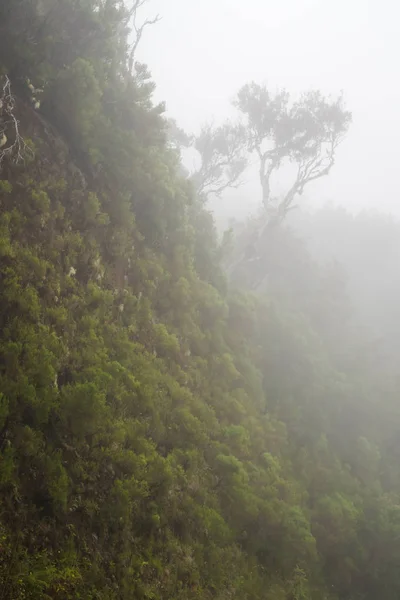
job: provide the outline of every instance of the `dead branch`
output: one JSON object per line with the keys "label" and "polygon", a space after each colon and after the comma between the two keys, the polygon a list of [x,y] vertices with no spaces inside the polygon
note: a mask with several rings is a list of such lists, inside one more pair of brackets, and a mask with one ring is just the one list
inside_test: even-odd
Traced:
{"label": "dead branch", "polygon": [[4,83],[1,89],[0,104],[0,169],[4,159],[10,159],[16,164],[24,160],[27,148],[26,144],[20,133],[19,122],[15,114],[16,106],[16,102],[11,90],[11,83],[9,78],[6,74]]}
{"label": "dead branch", "polygon": [[157,14],[154,18],[147,19],[138,26],[137,18],[139,9],[145,5],[148,0],[134,0],[133,4],[127,15],[127,23],[131,26],[135,36],[135,38],[130,47],[128,61],[128,69],[130,74],[132,74],[135,62],[136,53],[144,32],[147,27],[156,24],[161,20],[161,16]]}

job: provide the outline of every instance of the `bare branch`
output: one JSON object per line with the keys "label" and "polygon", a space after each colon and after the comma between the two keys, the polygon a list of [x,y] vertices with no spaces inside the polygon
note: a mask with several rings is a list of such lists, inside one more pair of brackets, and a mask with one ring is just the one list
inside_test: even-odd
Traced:
{"label": "bare branch", "polygon": [[147,19],[139,25],[137,21],[138,13],[139,9],[145,5],[148,0],[134,0],[132,7],[128,12],[126,22],[130,24],[135,35],[135,38],[130,47],[128,59],[128,69],[130,74],[132,74],[135,62],[136,53],[144,32],[147,27],[156,24],[161,20],[161,16],[157,14],[154,18]]}
{"label": "bare branch", "polygon": [[19,122],[15,115],[16,104],[14,96],[12,94],[10,81],[7,74],[4,79],[4,83],[1,88],[0,105],[0,169],[4,160],[11,159],[16,164],[24,160],[27,149],[26,143],[20,133]]}

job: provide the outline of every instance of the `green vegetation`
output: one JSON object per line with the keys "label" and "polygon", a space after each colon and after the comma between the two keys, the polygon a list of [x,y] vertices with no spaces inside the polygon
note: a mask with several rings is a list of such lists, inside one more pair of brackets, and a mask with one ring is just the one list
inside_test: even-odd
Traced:
{"label": "green vegetation", "polygon": [[[0,5],[0,56],[2,88],[9,79],[16,103],[0,109],[0,124],[10,149],[16,140],[10,113],[16,115],[25,146],[14,146],[0,167],[0,599],[173,600],[396,600],[400,594],[400,479],[398,465],[398,383],[371,354],[365,336],[354,326],[340,276],[314,263],[288,234],[282,232],[280,264],[293,265],[290,285],[281,285],[278,268],[268,297],[229,288],[222,267],[223,249],[218,245],[211,216],[180,171],[180,155],[167,144],[163,107],[152,105],[153,82],[142,64],[129,73],[128,14],[119,0],[3,0]],[[36,93],[33,105],[30,84]]]}

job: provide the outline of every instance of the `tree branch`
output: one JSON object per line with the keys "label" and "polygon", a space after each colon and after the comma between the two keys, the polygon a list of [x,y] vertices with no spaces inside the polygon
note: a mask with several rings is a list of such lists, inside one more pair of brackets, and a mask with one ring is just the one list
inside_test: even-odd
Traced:
{"label": "tree branch", "polygon": [[130,48],[128,60],[128,69],[130,74],[132,74],[134,66],[136,53],[138,47],[141,41],[144,31],[148,26],[156,24],[161,20],[161,16],[157,15],[151,19],[147,19],[140,25],[137,24],[137,17],[139,9],[146,4],[148,0],[134,0],[133,6],[131,8],[128,12],[127,20],[127,24],[131,24],[133,30],[135,34],[135,39]]}
{"label": "tree branch", "polygon": [[213,194],[219,197],[228,188],[238,188],[241,184],[240,178],[244,171],[247,164],[247,159],[245,155],[245,141],[243,129],[239,126],[233,126],[228,122],[215,129],[210,125],[204,126],[200,134],[194,141],[194,147],[199,153],[201,160],[201,167],[190,176],[198,193],[206,197]]}
{"label": "tree branch", "polygon": [[12,95],[10,79],[6,76],[1,90],[0,103],[0,169],[4,160],[10,158],[17,164],[24,160],[24,155],[27,149],[26,143],[20,133],[19,122],[15,115],[15,111],[16,105],[14,96]]}

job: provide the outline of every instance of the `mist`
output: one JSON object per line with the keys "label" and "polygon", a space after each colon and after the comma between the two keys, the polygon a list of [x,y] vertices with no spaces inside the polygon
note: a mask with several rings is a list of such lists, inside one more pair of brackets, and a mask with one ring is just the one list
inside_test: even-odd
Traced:
{"label": "mist", "polygon": [[202,0],[0,0],[0,599],[193,600],[396,600],[400,599],[400,221],[397,156],[399,87],[397,80],[399,7],[393,2],[298,0]]}
{"label": "mist", "polygon": [[[284,88],[295,96],[308,89],[317,89],[328,96],[342,91],[346,105],[352,111],[352,124],[335,157],[335,164],[329,175],[311,183],[296,204],[296,208],[286,219],[285,228],[298,238],[316,262],[321,265],[335,261],[340,265],[357,317],[395,352],[397,331],[392,324],[398,320],[397,301],[399,297],[398,277],[400,196],[397,141],[400,137],[400,117],[398,109],[400,86],[395,76],[400,47],[396,24],[400,16],[400,7],[390,0],[323,3],[316,0],[286,0],[282,2],[206,0],[200,3],[173,0],[166,5],[160,0],[154,0],[147,10],[163,15],[157,27],[149,31],[141,50],[157,82],[156,98],[166,101],[167,112],[185,131],[198,133],[204,122],[220,123],[235,115],[232,102],[242,84],[251,81],[263,82],[272,92]],[[230,226],[259,216],[262,203],[256,160],[247,168],[238,189],[228,189],[219,197],[211,196],[206,205],[213,214],[220,235]],[[275,178],[275,189],[278,196],[289,185],[290,171],[282,169]],[[184,161],[189,170],[194,167],[195,157],[184,153]],[[283,251],[279,245],[274,252]]]}
{"label": "mist", "polygon": [[[283,87],[293,94],[313,87],[328,95],[343,91],[346,103],[353,113],[353,124],[337,155],[335,167],[329,177],[313,184],[307,191],[310,207],[316,207],[328,201],[345,206],[352,211],[368,208],[399,214],[398,200],[400,196],[397,141],[400,135],[400,118],[398,110],[400,87],[395,75],[400,46],[397,30],[400,8],[392,1],[337,0],[334,4],[315,0],[287,0],[280,2],[225,0],[195,3],[184,0],[154,1],[148,7],[149,14],[161,13],[162,19],[156,27],[145,33],[140,58],[148,62],[157,84],[156,98],[166,101],[168,113],[188,132],[197,132],[203,122],[211,120],[217,123],[232,113],[231,101],[240,87],[247,81],[265,82],[271,90]],[[242,188],[211,203],[216,216],[225,223],[227,217],[243,217],[257,208],[259,201],[257,183],[250,176]]]}

